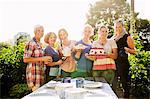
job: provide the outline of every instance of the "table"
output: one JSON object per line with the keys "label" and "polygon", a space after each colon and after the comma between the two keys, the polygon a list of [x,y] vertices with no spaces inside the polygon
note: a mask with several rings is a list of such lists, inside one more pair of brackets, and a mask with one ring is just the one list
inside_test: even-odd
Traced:
{"label": "table", "polygon": [[[83,99],[118,99],[118,98],[111,88],[108,83],[104,82],[101,83],[103,84],[101,88],[91,89],[87,89],[83,88],[87,91],[86,92]],[[60,99],[58,94],[57,94],[55,89],[53,89],[47,88],[47,86],[50,82],[51,84],[51,81],[42,86],[40,88],[33,92],[23,97],[22,99]],[[74,89],[76,86],[76,79],[71,79],[71,83],[73,86]],[[86,82],[90,82],[92,81],[85,80],[85,84]]]}

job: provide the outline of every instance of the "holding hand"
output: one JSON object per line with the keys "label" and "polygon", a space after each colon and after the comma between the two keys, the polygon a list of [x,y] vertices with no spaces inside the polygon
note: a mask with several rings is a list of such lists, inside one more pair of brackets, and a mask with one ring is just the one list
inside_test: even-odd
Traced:
{"label": "holding hand", "polygon": [[63,62],[64,61],[61,60],[57,61],[57,65],[61,65]]}
{"label": "holding hand", "polygon": [[85,57],[90,60],[95,61],[96,60],[96,56],[92,56],[87,53],[85,53]]}
{"label": "holding hand", "polygon": [[42,61],[44,61],[46,63],[52,62],[52,57],[50,56],[44,56],[43,58],[42,56]]}

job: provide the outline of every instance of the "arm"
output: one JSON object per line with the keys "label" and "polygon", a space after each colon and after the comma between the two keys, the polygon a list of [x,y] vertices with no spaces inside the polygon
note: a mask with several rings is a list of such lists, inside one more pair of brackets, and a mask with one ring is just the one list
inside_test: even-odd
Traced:
{"label": "arm", "polygon": [[63,63],[62,60],[58,60],[60,61],[48,63],[47,66],[51,66],[60,65]]}
{"label": "arm", "polygon": [[106,57],[114,59],[117,59],[117,55],[118,57],[117,52],[117,48],[113,48],[112,51],[112,53],[111,54],[107,54],[107,56]]}
{"label": "arm", "polygon": [[24,58],[24,61],[25,63],[34,62],[32,63],[37,62],[51,62],[52,60],[53,59],[49,56],[46,56],[42,57],[37,57],[39,58],[30,57],[26,58],[28,57]]}
{"label": "arm", "polygon": [[130,53],[131,54],[135,54],[136,52],[135,48],[134,41],[131,37],[132,36],[128,36],[127,41],[128,47],[126,47],[124,48],[126,52]]}
{"label": "arm", "polygon": [[76,59],[80,59],[80,57],[82,50],[81,49],[77,49],[75,53],[75,57]]}

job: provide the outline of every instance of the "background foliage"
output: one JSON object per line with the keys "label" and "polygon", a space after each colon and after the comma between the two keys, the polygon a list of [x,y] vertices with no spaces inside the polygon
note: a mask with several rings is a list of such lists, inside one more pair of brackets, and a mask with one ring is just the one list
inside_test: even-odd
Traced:
{"label": "background foliage", "polygon": [[[3,91],[1,91],[1,98],[5,98],[9,97],[12,98],[16,97],[20,98],[28,93],[29,91],[26,86],[25,73],[26,64],[23,63],[24,42],[28,41],[30,37],[27,33],[18,33],[15,37],[14,45],[12,45],[5,43],[0,43],[0,85],[2,90],[3,88]],[[140,37],[139,33],[142,32],[143,35],[149,35],[150,31],[150,21],[146,19],[141,19],[137,18],[138,14],[139,13],[135,13],[136,23],[135,27],[138,33],[132,34],[134,38],[135,44],[137,50],[137,54],[135,55],[130,55],[129,57],[130,65],[131,63],[130,73],[132,81],[131,84],[131,93],[136,96],[143,96],[147,95],[150,89],[148,85],[150,82],[149,77],[150,77],[149,73],[150,63],[150,52],[147,52],[148,48],[150,48],[149,45],[149,41],[145,44],[141,37]],[[102,1],[98,1],[93,5],[91,5],[91,7],[87,16],[87,23],[91,24],[95,29],[95,34],[92,39],[96,40],[97,38],[97,28],[101,25],[107,25],[109,28],[109,32],[110,32],[109,36],[110,38],[113,34],[113,28],[114,20],[121,18],[125,23],[125,26],[128,32],[130,25],[130,21],[129,8],[130,10],[129,4],[125,1],[127,0],[100,0]]]}
{"label": "background foliage", "polygon": [[[131,84],[131,94],[132,94],[138,97],[140,96],[142,97],[148,95],[148,93],[150,89],[148,86],[148,85],[150,82],[149,78],[150,64],[150,52],[147,51],[150,51],[150,39],[149,41],[150,35],[150,21],[146,19],[141,19],[137,17],[139,13],[135,13],[135,26],[136,32],[135,34],[131,33],[131,34],[134,39],[135,45],[137,52],[135,55],[129,55],[129,60],[131,67],[130,66]],[[98,1],[90,7],[89,12],[87,15],[87,23],[92,25],[95,29],[95,35],[92,37],[94,41],[95,40],[98,39],[97,32],[97,28],[102,25],[108,26],[109,30],[109,38],[113,35],[114,31],[113,29],[114,21],[118,19],[121,19],[124,23],[124,25],[127,31],[129,32],[130,28],[130,22],[131,18],[130,13],[130,7],[126,0],[100,0],[102,1]]]}
{"label": "background foliage", "polygon": [[[18,87],[18,89],[23,87],[25,88],[24,90],[24,94],[27,94],[25,93],[29,91],[25,91],[28,90],[27,87],[21,85],[23,84],[26,84],[25,76],[26,68],[26,64],[24,64],[23,59],[23,55],[24,51],[25,43],[28,39],[24,37],[23,36],[22,34],[20,39],[18,39],[19,42],[15,42],[17,43],[14,45],[10,45],[6,43],[0,43],[0,71],[1,79],[0,86],[1,84],[1,89],[3,89],[3,91],[1,91],[2,98],[11,97],[15,96],[14,94],[22,95],[20,93],[21,91],[23,95],[23,90],[17,90],[18,92],[17,94],[14,90],[14,88]],[[20,42],[21,41],[25,41],[24,42]]]}

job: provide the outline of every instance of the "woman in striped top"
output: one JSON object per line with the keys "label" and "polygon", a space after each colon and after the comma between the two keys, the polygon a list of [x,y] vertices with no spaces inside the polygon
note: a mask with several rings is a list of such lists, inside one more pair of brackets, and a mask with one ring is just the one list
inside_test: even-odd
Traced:
{"label": "woman in striped top", "polygon": [[86,57],[94,61],[93,66],[93,77],[104,77],[106,81],[110,84],[112,84],[112,82],[114,78],[116,67],[114,59],[118,58],[117,57],[117,46],[114,40],[110,39],[107,39],[108,31],[107,27],[103,26],[101,26],[98,31],[98,33],[99,39],[97,41],[93,42],[92,47],[92,49],[96,49],[98,51],[97,49],[99,49],[104,53],[96,54],[91,56],[88,54],[86,54]]}

